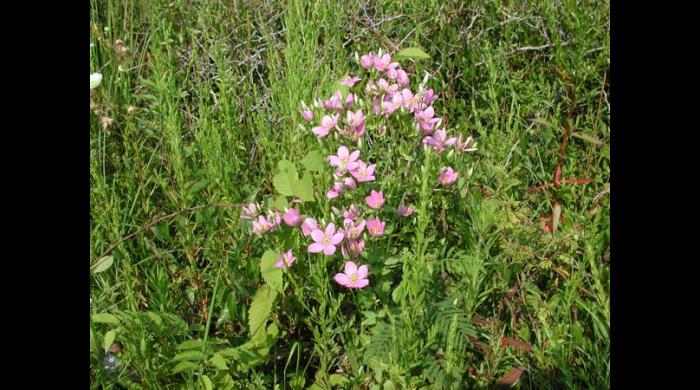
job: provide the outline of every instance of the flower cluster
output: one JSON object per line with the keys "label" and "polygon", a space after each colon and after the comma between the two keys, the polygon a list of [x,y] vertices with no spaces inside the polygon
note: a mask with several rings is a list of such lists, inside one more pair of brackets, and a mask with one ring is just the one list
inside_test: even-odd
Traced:
{"label": "flower cluster", "polygon": [[[388,128],[383,124],[393,116],[401,114],[409,115],[422,145],[442,155],[450,146],[463,153],[476,151],[476,144],[471,137],[464,138],[460,133],[451,137],[431,104],[438,98],[433,90],[425,87],[426,80],[415,89],[411,89],[409,75],[391,55],[380,51],[376,55],[371,52],[356,58],[361,68],[366,69],[363,75],[348,75],[340,81],[341,87],[326,100],[316,100],[310,107],[301,101],[301,118],[313,124],[310,131],[320,140],[335,140],[339,142],[330,150],[337,150],[325,159],[333,170],[332,186],[324,193],[329,202],[350,204],[343,210],[332,207],[335,217],[342,217],[342,224],[303,216],[296,209],[288,208],[282,213],[271,210],[262,211],[258,205],[253,203],[244,208],[240,218],[252,221],[252,232],[258,236],[276,230],[282,222],[291,227],[300,229],[302,236],[308,240],[307,252],[327,256],[336,255],[338,247],[345,260],[344,273],[335,274],[334,281],[347,288],[363,288],[369,284],[369,266],[355,264],[371,242],[384,236],[388,223],[380,218],[387,201],[381,189],[359,188],[376,181],[377,164],[361,159],[362,139],[369,133],[379,135]],[[453,184],[460,175],[450,167],[443,167],[437,181],[446,187]],[[291,251],[280,253],[275,267],[290,268],[296,259]],[[411,205],[399,204],[395,211],[402,218],[409,218],[415,213]],[[363,195],[352,195],[353,191],[362,191]]]}

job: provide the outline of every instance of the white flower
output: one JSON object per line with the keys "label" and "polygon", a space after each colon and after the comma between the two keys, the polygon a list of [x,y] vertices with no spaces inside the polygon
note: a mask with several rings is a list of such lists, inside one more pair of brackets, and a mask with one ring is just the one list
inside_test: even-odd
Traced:
{"label": "white flower", "polygon": [[98,87],[101,83],[103,77],[101,73],[94,73],[90,75],[90,89],[92,90]]}

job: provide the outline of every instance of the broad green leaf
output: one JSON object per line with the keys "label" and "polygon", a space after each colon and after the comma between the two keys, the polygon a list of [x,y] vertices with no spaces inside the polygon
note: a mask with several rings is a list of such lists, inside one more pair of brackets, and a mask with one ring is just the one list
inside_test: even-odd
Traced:
{"label": "broad green leaf", "polygon": [[214,353],[209,361],[213,366],[220,370],[227,370],[228,368],[226,361],[219,353]]}
{"label": "broad green leaf", "polygon": [[105,334],[103,342],[103,346],[105,353],[109,350],[116,336],[116,331],[114,330],[110,330]]}
{"label": "broad green leaf", "polygon": [[176,355],[173,359],[174,361],[183,360],[204,360],[206,356],[201,351],[195,350],[187,350]]}
{"label": "broad green leaf", "polygon": [[383,386],[383,390],[393,390],[396,388],[391,380],[387,380],[384,384]]}
{"label": "broad green leaf", "polygon": [[323,156],[319,151],[314,149],[309,152],[304,158],[301,162],[304,167],[309,171],[317,171],[315,172],[321,171],[325,168],[327,163]]}
{"label": "broad green leaf", "polygon": [[281,160],[277,166],[277,170],[273,179],[273,184],[276,190],[281,194],[288,196],[294,196],[293,185],[294,182],[298,181],[298,174],[294,164],[287,160]]}
{"label": "broad green leaf", "polygon": [[271,288],[278,292],[282,293],[282,275],[283,273],[281,269],[274,267],[278,256],[275,251],[268,249],[264,253],[261,259],[260,264],[260,271],[263,278]]}
{"label": "broad green leaf", "polygon": [[394,57],[395,60],[410,59],[418,60],[423,59],[430,59],[431,57],[421,49],[416,47],[407,48],[402,50],[396,55]]}
{"label": "broad green leaf", "polygon": [[203,343],[202,340],[198,339],[194,339],[192,340],[188,340],[181,343],[175,348],[179,350],[184,350],[199,349],[201,348]]}
{"label": "broad green leaf", "polygon": [[202,179],[194,184],[189,190],[189,194],[194,194],[202,189],[208,185],[210,181],[209,179]]}
{"label": "broad green leaf", "polygon": [[188,370],[193,370],[199,367],[199,364],[194,363],[189,361],[181,361],[173,368],[172,373],[174,374],[182,372]]}
{"label": "broad green leaf", "polygon": [[275,290],[271,288],[268,284],[265,284],[259,288],[253,298],[248,312],[249,334],[252,340],[265,335],[265,323],[267,322],[272,306],[277,294]]}
{"label": "broad green leaf", "polygon": [[108,269],[112,266],[113,262],[113,256],[105,256],[100,259],[93,265],[92,270],[95,274],[102,272]]}
{"label": "broad green leaf", "polygon": [[202,375],[202,376],[200,379],[205,390],[213,390],[213,385],[211,379],[206,375]]}
{"label": "broad green leaf", "polygon": [[313,190],[313,183],[310,174],[307,172],[300,181],[299,179],[293,183],[294,195],[303,201],[314,201]]}
{"label": "broad green leaf", "polygon": [[284,210],[284,208],[288,208],[289,204],[286,197],[282,195],[281,195],[274,199],[273,203],[272,201],[272,206],[280,210]]}
{"label": "broad green leaf", "polygon": [[115,324],[115,325],[120,323],[119,319],[115,316],[111,314],[107,313],[100,313],[96,314],[92,314],[92,321],[96,323]]}

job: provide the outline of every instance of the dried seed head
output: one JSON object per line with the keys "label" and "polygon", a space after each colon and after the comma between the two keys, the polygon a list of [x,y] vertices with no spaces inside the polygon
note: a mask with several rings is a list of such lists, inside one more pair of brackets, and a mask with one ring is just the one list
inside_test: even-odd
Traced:
{"label": "dried seed head", "polygon": [[102,129],[103,131],[108,133],[109,126],[111,126],[114,121],[114,119],[107,117],[102,117],[101,119],[101,123]]}

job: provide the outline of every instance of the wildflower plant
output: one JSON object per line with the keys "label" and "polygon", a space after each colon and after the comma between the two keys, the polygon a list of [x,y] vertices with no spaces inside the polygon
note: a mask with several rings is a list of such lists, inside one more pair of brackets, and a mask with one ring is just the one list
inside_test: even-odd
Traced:
{"label": "wildflower plant", "polygon": [[[473,138],[448,128],[435,105],[439,100],[435,91],[427,87],[428,75],[420,81],[389,54],[381,51],[356,56],[355,73],[343,76],[329,96],[317,98],[310,106],[300,101],[299,122],[300,135],[316,140],[317,147],[298,161],[280,160],[272,180],[275,193],[268,197],[265,206],[254,202],[243,208],[240,218],[260,245],[267,248],[261,266],[261,273],[276,295],[289,289],[307,315],[305,319],[320,346],[321,372],[328,369],[328,325],[342,305],[360,305],[375,296],[386,297],[390,292],[394,300],[418,302],[428,266],[425,256],[428,240],[424,232],[433,221],[431,207],[435,199],[459,196],[461,186],[454,186],[457,180],[469,178],[469,172],[456,172],[450,166],[477,150]],[[402,271],[385,265],[400,252],[404,253]],[[310,288],[314,292],[309,296],[306,291]],[[327,293],[334,298],[328,302]]]}

